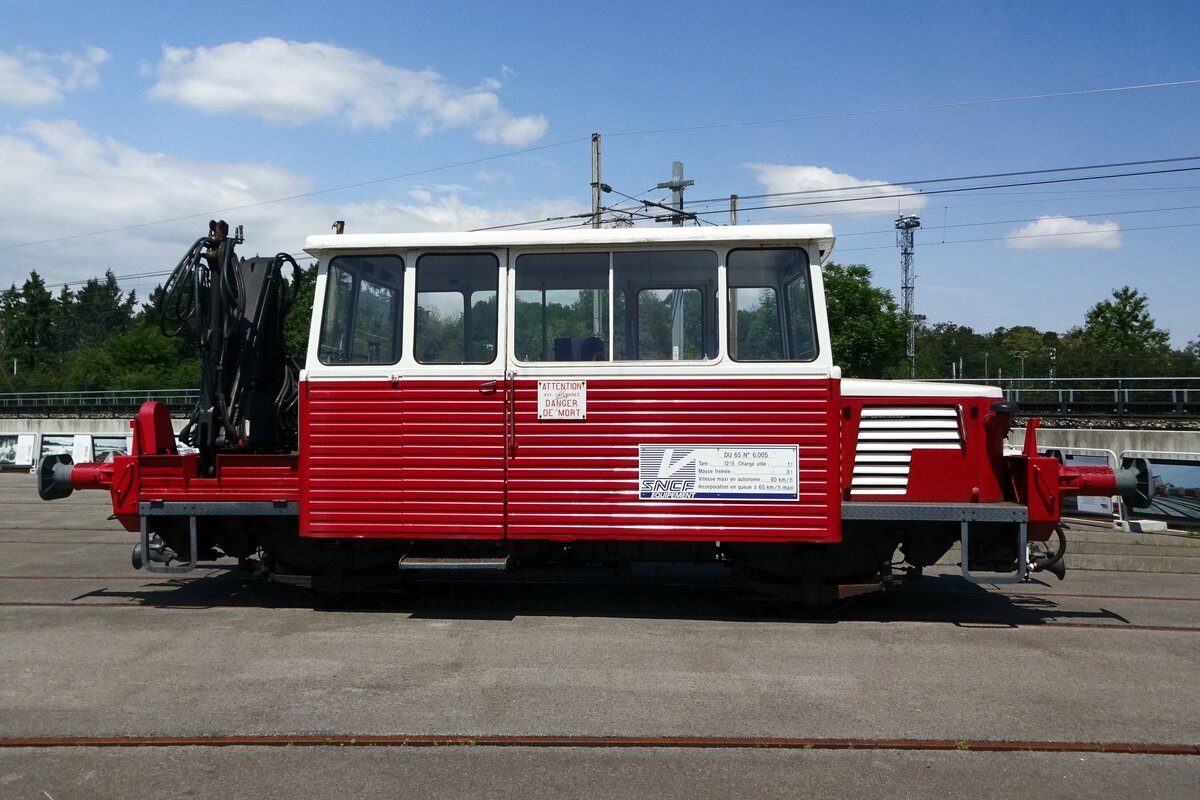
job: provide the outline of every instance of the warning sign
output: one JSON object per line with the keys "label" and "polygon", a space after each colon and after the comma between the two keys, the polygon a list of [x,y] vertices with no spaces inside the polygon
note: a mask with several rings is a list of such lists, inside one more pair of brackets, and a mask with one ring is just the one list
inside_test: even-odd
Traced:
{"label": "warning sign", "polygon": [[538,420],[586,420],[586,381],[558,380],[538,381]]}

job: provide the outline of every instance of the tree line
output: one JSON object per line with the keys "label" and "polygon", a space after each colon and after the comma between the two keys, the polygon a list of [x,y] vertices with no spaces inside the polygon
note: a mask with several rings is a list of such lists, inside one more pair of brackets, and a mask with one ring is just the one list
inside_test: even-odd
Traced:
{"label": "tree line", "polygon": [[[200,374],[199,350],[194,326],[184,325],[178,336],[164,331],[156,308],[163,291],[161,284],[152,291],[146,303],[140,303],[135,291],[123,292],[111,269],[101,278],[91,278],[75,291],[66,284],[53,293],[34,270],[19,288],[15,283],[0,293],[0,392],[92,391],[197,388]],[[290,352],[304,354],[316,267],[305,272],[306,279],[284,333]]]}
{"label": "tree line", "polygon": [[[0,392],[129,390],[195,388],[201,371],[194,332],[175,337],[163,333],[155,306],[163,288],[158,286],[143,305],[133,291],[124,293],[111,269],[101,278],[91,278],[76,290],[64,285],[54,293],[34,270],[19,288],[15,283],[0,294]],[[915,376],[921,378],[1005,379],[1023,377],[1116,377],[1200,375],[1200,340],[1178,350],[1170,346],[1168,333],[1155,325],[1146,295],[1126,285],[1092,307],[1078,325],[1062,333],[1026,326],[1002,327],[986,333],[951,322],[916,321]],[[835,359],[847,377],[903,378],[911,373],[904,346],[908,324],[891,292],[873,285],[867,266],[830,263],[824,269],[826,298]],[[284,328],[288,351],[302,360],[306,348],[316,268],[308,268],[295,306]]]}

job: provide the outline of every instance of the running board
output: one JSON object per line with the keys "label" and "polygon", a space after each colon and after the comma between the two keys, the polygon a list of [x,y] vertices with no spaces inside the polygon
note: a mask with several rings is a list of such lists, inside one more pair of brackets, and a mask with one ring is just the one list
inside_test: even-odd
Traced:
{"label": "running board", "polygon": [[510,557],[484,558],[452,558],[410,557],[406,556],[401,558],[398,565],[400,570],[496,570],[503,571],[509,569]]}

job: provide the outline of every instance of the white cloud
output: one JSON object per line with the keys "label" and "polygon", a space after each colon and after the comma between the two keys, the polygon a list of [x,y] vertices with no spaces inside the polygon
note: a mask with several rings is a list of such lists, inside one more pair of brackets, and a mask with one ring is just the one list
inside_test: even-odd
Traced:
{"label": "white cloud", "polygon": [[[576,201],[548,200],[498,208],[488,207],[466,187],[451,185],[414,188],[404,200],[337,204],[313,197],[258,205],[266,200],[304,194],[314,188],[308,178],[276,167],[253,163],[203,162],[162,153],[145,152],[118,141],[103,138],[69,120],[31,122],[13,134],[0,134],[0,173],[5,175],[5,190],[0,195],[0,287],[21,283],[34,268],[53,286],[98,275],[111,268],[118,276],[172,269],[188,245],[205,233],[210,215],[245,226],[247,242],[239,249],[244,256],[299,251],[307,234],[327,232],[333,219],[345,220],[350,233],[478,229],[584,210]],[[165,277],[157,275],[138,281],[121,281],[124,289],[136,288],[142,298]],[[79,235],[117,229],[101,235]]]}
{"label": "white cloud", "polygon": [[87,47],[80,53],[64,53],[52,55],[30,50],[20,50],[13,54],[0,52],[0,103],[20,107],[29,107],[60,102],[66,93],[99,86],[99,67],[109,59],[109,54],[99,47]]}
{"label": "white cloud", "polygon": [[1010,233],[1005,240],[1005,247],[1030,250],[1039,249],[1078,249],[1115,250],[1121,246],[1120,229],[1118,223],[1111,221],[1092,223],[1083,220],[1061,216],[1041,216],[1037,220]]}
{"label": "white cloud", "polygon": [[[253,164],[204,163],[166,154],[141,151],[121,142],[100,137],[69,120],[29,122],[15,134],[0,135],[0,173],[4,173],[6,190],[0,193],[0,248],[5,248],[0,265],[0,285],[19,282],[34,268],[52,283],[89,277],[111,267],[118,275],[171,268],[188,244],[206,231],[207,216],[154,225],[148,223],[249,204],[265,199],[300,194],[312,188],[307,179],[274,167]],[[290,227],[295,206],[283,203],[228,212],[229,221],[246,224],[263,250],[297,246]],[[77,236],[83,233],[138,226],[102,236]],[[21,247],[10,246],[35,241],[47,243]]]}
{"label": "white cloud", "polygon": [[422,135],[446,128],[470,129],[478,140],[523,146],[543,137],[549,125],[542,115],[516,116],[503,107],[495,91],[501,83],[491,78],[481,88],[467,89],[455,86],[433,70],[414,71],[394,66],[354,51],[319,42],[302,43],[264,37],[250,42],[233,42],[210,48],[166,48],[155,70],[158,81],[149,91],[150,97],[190,106],[208,113],[241,112],[279,123],[301,124],[339,115],[353,127],[388,128],[397,123],[409,123]]}
{"label": "white cloud", "polygon": [[548,218],[571,213],[581,213],[586,209],[577,202],[562,200],[533,201],[518,207],[495,209],[465,202],[458,194],[450,194],[430,197],[427,201],[414,204],[382,201],[344,206],[339,213],[345,214],[348,227],[353,220],[353,232],[389,231],[404,232],[472,230]]}
{"label": "white cloud", "polygon": [[895,215],[900,210],[909,213],[924,207],[925,198],[912,189],[879,181],[865,180],[818,166],[753,163],[744,165],[753,172],[767,193],[802,193],[790,198],[772,198],[773,202],[813,203],[817,204],[836,203],[840,210],[868,215],[883,214]]}
{"label": "white cloud", "polygon": [[514,181],[514,176],[509,172],[498,170],[479,170],[474,175],[475,180],[481,183],[511,185]]}

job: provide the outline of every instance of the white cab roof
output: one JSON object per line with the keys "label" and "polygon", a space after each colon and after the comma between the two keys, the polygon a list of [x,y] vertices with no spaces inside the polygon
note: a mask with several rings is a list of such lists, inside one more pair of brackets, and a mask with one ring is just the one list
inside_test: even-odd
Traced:
{"label": "white cab roof", "polygon": [[395,250],[447,248],[495,249],[500,248],[560,248],[576,246],[628,246],[677,243],[703,245],[707,244],[751,242],[760,243],[816,243],[823,262],[828,258],[834,243],[832,228],[829,224],[794,224],[790,225],[765,225],[681,227],[585,228],[549,230],[405,233],[325,234],[306,237],[304,250],[319,259],[328,253],[369,250]]}

